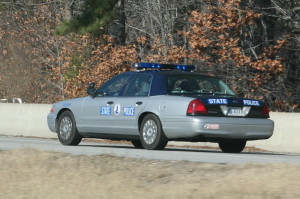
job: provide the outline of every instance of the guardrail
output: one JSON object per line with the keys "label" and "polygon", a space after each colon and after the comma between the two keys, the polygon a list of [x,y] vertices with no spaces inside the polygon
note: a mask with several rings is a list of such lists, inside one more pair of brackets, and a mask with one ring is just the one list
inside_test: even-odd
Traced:
{"label": "guardrail", "polygon": [[[47,104],[22,104],[4,103],[0,103],[0,135],[21,136],[49,138],[57,138],[57,135],[49,130],[47,124],[47,115],[50,111],[51,105]],[[246,145],[271,151],[278,152],[300,153],[300,113],[286,113],[270,112],[271,119],[275,122],[275,130],[273,136],[269,139],[265,140],[249,141]],[[209,145],[214,146],[213,144],[201,143],[188,143],[172,142],[172,144],[179,145],[201,145],[205,146]]]}
{"label": "guardrail", "polygon": [[0,135],[25,136],[33,137],[52,138],[57,138],[56,134],[51,132],[48,128],[47,123],[47,115],[50,111],[51,105],[47,104],[29,104],[7,103],[0,103]]}

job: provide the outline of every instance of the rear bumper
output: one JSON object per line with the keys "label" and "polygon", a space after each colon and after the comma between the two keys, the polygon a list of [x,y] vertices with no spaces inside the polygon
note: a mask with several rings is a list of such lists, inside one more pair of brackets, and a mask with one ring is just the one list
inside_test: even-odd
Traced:
{"label": "rear bumper", "polygon": [[273,133],[274,129],[274,123],[271,119],[249,118],[239,118],[225,117],[227,118],[192,116],[187,116],[179,118],[174,117],[166,118],[162,118],[162,124],[165,135],[170,139],[190,138],[197,137],[202,137],[216,139],[243,139],[250,140],[267,139],[271,137]]}

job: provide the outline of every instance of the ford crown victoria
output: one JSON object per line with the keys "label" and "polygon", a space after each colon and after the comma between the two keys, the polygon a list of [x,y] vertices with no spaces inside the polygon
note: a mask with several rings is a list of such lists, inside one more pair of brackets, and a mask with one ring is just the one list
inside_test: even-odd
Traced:
{"label": "ford crown victoria", "polygon": [[88,90],[88,96],[63,101],[53,104],[47,119],[50,130],[58,134],[59,141],[65,145],[78,145],[83,138],[95,138],[131,141],[135,147],[156,150],[164,149],[169,141],[214,142],[218,143],[223,152],[238,153],[242,151],[246,145],[247,141],[253,140],[268,139],[273,135],[274,123],[269,119],[269,107],[265,102],[254,99],[248,99],[237,97],[233,91],[219,78],[203,75],[193,72],[196,68],[192,65],[180,65],[145,63],[132,64],[136,71],[127,72],[117,75],[96,89],[94,82],[90,84]]}

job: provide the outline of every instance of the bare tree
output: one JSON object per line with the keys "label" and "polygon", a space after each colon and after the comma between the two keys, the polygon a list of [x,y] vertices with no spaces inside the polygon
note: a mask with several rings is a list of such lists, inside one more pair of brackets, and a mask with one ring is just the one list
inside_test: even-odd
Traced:
{"label": "bare tree", "polygon": [[284,111],[291,111],[296,110],[295,107],[300,107],[300,57],[299,53],[300,49],[300,2],[297,0],[271,0],[267,1],[255,1],[252,8],[262,13],[263,15],[260,19],[260,25],[257,29],[262,36],[261,44],[265,46],[277,40],[281,40],[285,39],[288,41],[284,48],[278,56],[283,57],[285,66],[284,74],[279,76],[273,77],[277,80],[266,85],[264,89],[268,90],[267,95],[269,100],[282,105],[277,110]]}
{"label": "bare tree", "polygon": [[185,41],[180,41],[179,38],[174,37],[177,33],[177,31],[184,30],[188,25],[188,19],[190,12],[194,9],[199,9],[202,1],[190,0],[125,0],[125,11],[127,19],[126,24],[127,42],[130,43],[134,42],[137,38],[143,36],[147,38],[151,41],[149,44],[151,46],[139,46],[141,59],[143,59],[144,55],[148,53],[147,48],[150,48],[154,41],[154,39],[159,39],[161,44],[165,47],[163,54],[165,56],[167,56],[166,50],[171,47]]}
{"label": "bare tree", "polygon": [[53,35],[54,28],[60,23],[63,15],[62,12],[64,5],[59,1],[49,1],[44,2],[36,1],[26,1],[0,2],[5,7],[1,13],[1,22],[6,22],[0,24],[1,39],[0,44],[0,68],[3,74],[7,78],[1,79],[1,83],[3,91],[2,96],[10,98],[15,97],[20,97],[29,102],[41,102],[47,98],[50,93],[57,95],[61,94],[61,85],[53,84],[47,81],[48,69],[52,67],[52,63],[59,64],[59,61],[55,62],[58,58],[60,54],[60,43]]}

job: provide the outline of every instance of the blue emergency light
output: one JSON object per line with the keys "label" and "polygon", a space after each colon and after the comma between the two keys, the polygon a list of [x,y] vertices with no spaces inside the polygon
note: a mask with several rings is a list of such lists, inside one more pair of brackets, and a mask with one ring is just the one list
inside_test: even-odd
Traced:
{"label": "blue emergency light", "polygon": [[169,64],[151,63],[145,63],[141,62],[143,63],[133,63],[132,66],[133,67],[139,70],[140,69],[148,69],[165,70],[172,70],[189,71],[193,71],[197,68],[193,65],[187,65],[173,64]]}

